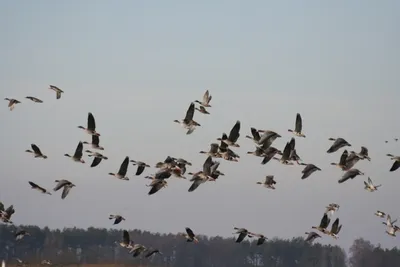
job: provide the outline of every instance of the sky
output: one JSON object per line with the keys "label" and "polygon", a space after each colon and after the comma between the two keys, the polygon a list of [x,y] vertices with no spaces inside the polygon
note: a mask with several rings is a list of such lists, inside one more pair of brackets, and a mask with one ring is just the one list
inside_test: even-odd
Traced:
{"label": "sky", "polygon": [[[233,226],[242,227],[269,237],[289,238],[302,235],[320,222],[326,205],[333,202],[342,206],[332,219],[338,216],[343,226],[338,241],[326,236],[318,242],[349,247],[355,238],[362,237],[385,247],[395,247],[400,241],[385,234],[385,228],[373,213],[380,209],[399,219],[400,171],[389,173],[392,162],[385,153],[400,154],[400,143],[392,140],[400,135],[398,118],[400,43],[398,1],[270,1],[203,1],[197,3],[185,1],[65,1],[38,1],[10,1],[2,3],[0,11],[0,89],[3,97],[16,98],[22,102],[10,113],[4,100],[0,115],[3,136],[0,140],[0,159],[2,163],[0,185],[0,201],[17,209],[12,220],[17,224],[32,224],[54,228],[91,226],[136,229],[167,233],[182,232],[187,225],[200,234],[232,237]],[[107,173],[117,171],[125,156],[154,165],[169,155],[188,159],[194,164],[188,171],[200,170],[206,157],[198,152],[206,149],[224,132],[228,133],[236,121],[241,120],[240,147],[234,150],[242,157],[238,163],[221,160],[220,170],[226,174],[217,181],[201,185],[196,191],[189,193],[190,181],[170,178],[168,187],[151,196],[147,195],[149,180],[142,177],[156,173],[156,168],[146,169],[143,175],[135,177],[135,166],[128,166],[129,181],[118,180]],[[313,163],[323,170],[301,181],[301,166],[285,166],[275,161],[261,166],[261,159],[245,153],[255,149],[253,142],[244,136],[250,134],[250,127],[273,130],[282,135],[273,145],[281,150],[292,135],[286,129],[293,128],[297,111],[302,114],[304,139],[296,138],[297,151],[305,163]],[[329,137],[342,137],[352,144],[351,150],[359,151],[361,146],[367,146],[372,161],[360,161],[356,167],[367,174],[342,184],[337,182],[343,173],[329,163],[338,161],[343,149],[333,154],[325,153],[330,145]],[[90,141],[91,137],[76,126],[86,124],[88,111],[95,116],[101,144],[108,159],[95,168],[90,168],[90,158],[85,155],[86,164],[76,163],[62,155],[74,152],[79,141]],[[212,96],[210,115],[195,113],[194,119],[202,125],[191,135],[172,120],[183,118],[190,103],[201,98],[207,88]],[[60,200],[61,191],[45,196],[31,189],[27,181],[33,181],[48,189],[53,189],[56,179],[67,179],[76,184],[66,199]],[[256,185],[267,175],[274,175],[277,182],[275,191]],[[24,152],[32,143],[37,144],[48,159],[34,159],[32,155]],[[377,192],[369,193],[363,189],[363,181],[368,177],[382,186]],[[114,227],[107,215],[121,213],[127,220]],[[54,92],[48,89],[51,83],[65,90],[60,100],[56,100]],[[45,103],[37,104],[24,98],[29,95],[41,98]]]}

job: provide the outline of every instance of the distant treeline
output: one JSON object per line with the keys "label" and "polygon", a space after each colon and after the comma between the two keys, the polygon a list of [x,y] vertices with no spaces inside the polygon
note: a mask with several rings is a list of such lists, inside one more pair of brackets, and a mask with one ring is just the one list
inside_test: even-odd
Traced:
{"label": "distant treeline", "polygon": [[[199,236],[199,243],[187,243],[184,237],[174,234],[160,234],[137,230],[129,231],[132,240],[149,248],[159,249],[163,254],[158,254],[146,259],[142,257],[134,258],[129,254],[127,249],[121,248],[116,242],[122,241],[122,231],[94,228],[83,229],[75,228],[66,228],[62,230],[51,230],[46,227],[42,229],[35,226],[21,226],[17,229],[24,229],[32,235],[26,236],[21,240],[16,241],[14,235],[17,228],[12,226],[0,225],[0,258],[5,259],[11,263],[15,257],[32,264],[37,264],[44,260],[49,260],[55,264],[123,264],[147,266],[205,267],[266,266],[295,267],[308,267],[312,266],[325,267],[346,267],[346,253],[339,246],[326,246],[316,243],[312,245],[305,242],[303,238],[294,238],[290,240],[273,239],[260,246],[256,246],[255,242],[244,241],[240,244],[235,243],[233,238]],[[368,242],[358,238],[353,244],[349,261],[352,267],[369,267],[400,266],[400,249],[385,250],[373,246]]]}

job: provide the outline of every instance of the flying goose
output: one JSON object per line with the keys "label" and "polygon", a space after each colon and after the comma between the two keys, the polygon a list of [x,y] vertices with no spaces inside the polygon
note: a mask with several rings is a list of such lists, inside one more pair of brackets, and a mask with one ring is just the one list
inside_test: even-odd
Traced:
{"label": "flying goose", "polygon": [[378,212],[377,210],[374,214],[379,217],[382,218],[384,218],[386,214],[387,213],[378,210]]}
{"label": "flying goose", "polygon": [[200,124],[193,120],[195,108],[195,104],[192,102],[189,106],[188,111],[187,109],[186,115],[184,119],[180,121],[178,120],[174,120],[174,122],[181,124],[182,127],[188,130],[186,134],[190,134],[194,131],[196,126],[201,126]]}
{"label": "flying goose", "polygon": [[92,113],[90,111],[88,114],[87,124],[87,128],[86,128],[83,126],[78,126],[78,128],[82,129],[87,133],[91,135],[101,136],[100,135],[97,131],[96,133],[96,125],[94,117]]}
{"label": "flying goose", "polygon": [[209,93],[209,92],[207,89],[203,96],[203,100],[201,101],[197,100],[193,101],[199,104],[204,107],[211,107],[211,105],[209,105],[210,100],[211,102],[212,97]]}
{"label": "flying goose", "polygon": [[137,165],[137,170],[135,174],[135,175],[139,176],[138,175],[142,174],[146,167],[150,167],[151,166],[145,163],[140,161],[131,160],[129,161],[133,163],[133,165]]}
{"label": "flying goose", "polygon": [[295,135],[299,137],[306,137],[302,132],[302,119],[300,114],[298,112],[296,115],[295,129],[294,130],[290,129],[288,131],[293,133]]}
{"label": "flying goose", "polygon": [[369,178],[371,177],[368,177],[368,181],[364,181],[365,188],[364,189],[370,192],[373,192],[379,189],[377,188],[381,186],[381,184],[377,185],[374,185],[371,179]]}
{"label": "flying goose", "polygon": [[328,233],[328,235],[329,235],[336,239],[338,238],[338,234],[340,231],[342,227],[342,225],[339,226],[339,218],[337,218],[334,222],[331,227],[331,229]]}
{"label": "flying goose", "polygon": [[357,154],[359,158],[363,160],[366,159],[369,161],[371,161],[371,159],[368,155],[368,149],[366,147],[362,146],[361,147],[361,151],[358,153]]}
{"label": "flying goose", "polygon": [[333,141],[335,142],[331,145],[331,146],[327,151],[327,153],[331,153],[335,152],[341,148],[347,146],[351,146],[345,139],[341,138],[336,138],[338,139],[333,138],[329,138],[328,140]]}
{"label": "flying goose", "polygon": [[29,183],[31,186],[31,188],[37,190],[42,193],[45,194],[51,195],[51,193],[49,191],[33,182],[29,181]]}
{"label": "flying goose", "polygon": [[56,92],[56,99],[60,99],[61,98],[61,94],[65,92],[56,86],[52,85],[50,85],[49,89],[50,89]]}
{"label": "flying goose", "polygon": [[43,101],[35,97],[29,96],[26,97],[26,98],[31,100],[32,101],[36,103],[43,103]]}
{"label": "flying goose", "polygon": [[6,99],[3,99],[9,101],[8,108],[9,106],[10,111],[12,111],[14,109],[15,105],[21,103],[21,102],[15,99],[4,98]]}
{"label": "flying goose", "polygon": [[393,224],[397,222],[397,219],[393,221],[392,222],[391,217],[388,213],[387,216],[386,222],[383,222],[381,223],[389,227],[393,226]]}
{"label": "flying goose", "polygon": [[240,156],[238,155],[230,149],[227,143],[223,141],[222,140],[226,140],[227,139],[227,135],[224,133],[223,132],[220,144],[219,148],[219,152],[222,158],[228,161],[233,161],[238,162],[238,158],[240,158]]}
{"label": "flying goose", "polygon": [[311,231],[312,232],[307,232],[304,234],[308,235],[305,240],[305,242],[307,242],[311,243],[317,238],[321,238],[321,237],[318,233]]}
{"label": "flying goose", "polygon": [[302,165],[306,166],[302,171],[303,175],[302,175],[301,179],[305,179],[309,177],[310,175],[316,171],[321,171],[321,169],[313,164],[308,164],[302,163],[299,165]]}
{"label": "flying goose", "polygon": [[85,141],[84,140],[83,144],[90,144],[93,149],[104,150],[104,148],[100,146],[99,145],[99,136],[95,135],[92,135],[92,141],[93,142],[89,143]]}
{"label": "flying goose", "polygon": [[241,243],[244,239],[246,236],[251,237],[252,237],[252,236],[247,229],[243,228],[234,227],[234,231],[235,230],[237,231],[233,234],[239,234],[239,235],[235,242],[237,243]]}
{"label": "flying goose", "polygon": [[73,161],[78,162],[84,163],[86,162],[82,159],[83,153],[82,154],[83,148],[83,143],[81,142],[79,142],[75,151],[74,155],[72,156],[71,156],[68,154],[64,154],[64,156],[71,158]]}
{"label": "flying goose", "polygon": [[63,199],[65,199],[69,192],[71,188],[75,186],[74,184],[67,180],[63,179],[64,180],[55,180],[55,181],[57,184],[53,190],[53,191],[57,191],[62,188],[63,188],[62,194],[61,197]]}
{"label": "flying goose", "polygon": [[364,173],[363,173],[357,169],[351,169],[344,173],[344,174],[341,179],[338,180],[338,183],[342,183],[346,181],[351,178],[352,179],[353,179],[358,175],[364,175]]}
{"label": "flying goose", "polygon": [[218,138],[216,139],[225,143],[229,146],[237,147],[241,147],[236,143],[240,135],[240,130],[241,124],[239,120],[238,120],[232,128],[228,137],[226,138],[225,139],[226,135],[222,135],[224,136],[222,138]]}
{"label": "flying goose", "polygon": [[188,227],[185,228],[186,232],[187,233],[182,233],[182,234],[186,239],[187,242],[193,242],[197,243],[199,242],[196,236],[192,230]]}
{"label": "flying goose", "polygon": [[106,160],[109,158],[97,152],[94,152],[90,150],[87,150],[84,152],[89,153],[88,156],[89,157],[94,157],[94,158],[90,167],[97,167],[95,166],[99,165],[102,160],[102,159]]}
{"label": "flying goose", "polygon": [[127,230],[123,230],[123,237],[122,241],[118,243],[121,247],[130,249],[133,248],[133,243],[130,239],[130,236]]}
{"label": "flying goose", "polygon": [[346,170],[346,171],[354,167],[355,164],[361,159],[358,155],[358,154],[353,151],[352,150],[346,159],[346,162],[344,170]]}
{"label": "flying goose", "polygon": [[120,215],[109,215],[109,220],[115,219],[114,220],[113,226],[114,225],[119,224],[123,219],[125,222],[125,218]]}
{"label": "flying goose", "polygon": [[281,137],[282,136],[273,131],[267,130],[258,130],[258,132],[263,133],[257,143],[257,145],[260,145],[263,149],[267,149],[268,147],[272,145],[272,144],[276,139]]}
{"label": "flying goose", "polygon": [[21,231],[17,231],[15,234],[15,236],[14,234],[16,240],[20,240],[24,238],[26,236],[30,236],[31,234],[25,230],[19,230]]}
{"label": "flying goose", "polygon": [[12,216],[15,212],[13,205],[11,205],[5,210],[1,210],[0,213],[0,219],[5,223],[13,224],[14,223],[10,220]]}
{"label": "flying goose", "polygon": [[331,163],[331,165],[334,165],[338,167],[342,170],[344,171],[346,168],[346,160],[348,156],[348,151],[346,150],[344,150],[340,158],[339,163]]}
{"label": "flying goose", "polygon": [[211,144],[210,145],[210,150],[208,151],[201,151],[198,153],[205,154],[206,154],[212,157],[214,157],[219,158],[223,156],[219,153],[218,148],[219,150],[219,145],[217,143],[213,143]]}
{"label": "flying goose", "polygon": [[400,167],[400,156],[395,156],[391,154],[387,154],[387,156],[391,157],[391,160],[394,160],[394,162],[391,168],[390,167],[390,172],[392,172],[396,170]]}
{"label": "flying goose", "polygon": [[312,226],[312,228],[317,230],[325,234],[328,234],[329,232],[326,228],[328,227],[330,222],[330,218],[329,218],[327,213],[324,213],[324,214],[320,222],[320,225],[318,226]]}
{"label": "flying goose", "polygon": [[[193,174],[193,176],[190,181],[192,182],[192,184],[188,190],[188,192],[193,192],[200,184],[204,183],[209,180],[214,180],[211,176],[212,172],[211,169],[214,164],[211,157],[209,156],[206,160],[203,165],[203,170]],[[214,167],[214,171],[216,171],[216,170]]]}
{"label": "flying goose", "polygon": [[33,144],[31,144],[31,146],[32,150],[26,150],[26,152],[34,154],[34,157],[37,158],[41,158],[46,159],[47,157],[47,156],[43,154],[37,145]]}
{"label": "flying goose", "polygon": [[145,258],[148,258],[152,256],[153,255],[158,254],[163,255],[163,253],[162,253],[157,249],[151,249],[153,250],[149,250],[145,256]]}
{"label": "flying goose", "polygon": [[267,175],[264,182],[257,182],[257,184],[260,184],[267,188],[274,189],[275,189],[276,180],[275,182],[274,177],[274,175]]}
{"label": "flying goose", "polygon": [[133,257],[137,257],[138,256],[143,252],[147,250],[148,249],[144,246],[140,244],[135,244],[129,252],[131,255],[133,252]]}
{"label": "flying goose", "polygon": [[109,173],[109,175],[115,176],[117,178],[123,180],[129,180],[128,176],[127,178],[126,175],[128,169],[129,159],[129,158],[127,155],[121,165],[119,170],[118,173]]}
{"label": "flying goose", "polygon": [[264,235],[260,234],[253,233],[249,232],[249,234],[253,237],[258,237],[256,245],[259,246],[263,244],[265,243],[263,242],[265,242],[267,238]]}
{"label": "flying goose", "polygon": [[199,108],[195,107],[195,109],[204,114],[210,114],[205,108],[204,106],[199,106]]}
{"label": "flying goose", "polygon": [[263,159],[261,163],[263,165],[264,165],[269,162],[272,158],[274,158],[276,154],[280,152],[279,150],[274,147],[271,146],[269,147],[264,151],[264,155],[265,154]]}
{"label": "flying goose", "polygon": [[167,186],[167,181],[164,179],[156,179],[151,183],[152,184],[147,186],[151,186],[151,188],[149,192],[148,191],[148,195],[152,195],[159,191],[161,189]]}

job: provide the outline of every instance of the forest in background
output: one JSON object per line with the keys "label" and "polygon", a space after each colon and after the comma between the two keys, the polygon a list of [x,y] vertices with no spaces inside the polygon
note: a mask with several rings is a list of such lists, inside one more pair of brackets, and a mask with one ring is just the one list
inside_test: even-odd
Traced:
{"label": "forest in background", "polygon": [[244,241],[238,245],[233,238],[198,236],[199,243],[188,243],[181,235],[152,233],[147,231],[133,230],[129,231],[132,240],[149,248],[159,249],[163,254],[157,254],[147,259],[140,256],[135,258],[117,243],[122,241],[122,230],[114,230],[91,227],[87,229],[71,228],[52,230],[46,227],[42,228],[35,226],[19,226],[18,229],[23,229],[29,232],[32,236],[26,236],[21,240],[16,241],[14,235],[17,227],[2,224],[0,228],[0,258],[6,259],[9,267],[16,263],[15,258],[19,258],[32,266],[39,265],[42,260],[50,260],[56,266],[86,266],[94,264],[98,266],[116,265],[127,266],[214,267],[256,266],[287,267],[308,267],[312,266],[325,267],[371,267],[400,266],[400,250],[395,248],[389,250],[374,246],[368,241],[361,239],[355,240],[351,248],[349,258],[343,249],[337,246],[306,243],[302,237],[297,237],[290,240],[276,239],[268,240],[262,246],[256,246],[255,240]]}

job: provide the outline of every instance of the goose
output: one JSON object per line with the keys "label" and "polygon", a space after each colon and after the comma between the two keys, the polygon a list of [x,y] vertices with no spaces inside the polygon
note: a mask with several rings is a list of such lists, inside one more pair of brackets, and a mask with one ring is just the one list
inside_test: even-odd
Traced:
{"label": "goose", "polygon": [[346,181],[351,178],[352,179],[353,179],[357,176],[360,175],[364,175],[364,173],[363,173],[357,169],[351,169],[344,173],[344,174],[341,179],[338,180],[338,183],[342,183]]}
{"label": "goose", "polygon": [[9,102],[8,106],[10,110],[11,111],[14,109],[15,105],[21,103],[21,102],[15,99],[5,98],[4,100],[10,101]]}
{"label": "goose", "polygon": [[293,162],[289,161],[289,157],[291,152],[291,146],[290,142],[287,142],[284,149],[283,153],[280,159],[273,157],[275,160],[279,160],[280,162],[281,163],[285,165],[293,165]]}
{"label": "goose", "polygon": [[133,243],[130,239],[130,236],[127,230],[123,230],[123,237],[122,241],[118,243],[121,247],[130,249],[133,248]]}
{"label": "goose", "polygon": [[99,145],[99,136],[95,135],[92,135],[92,141],[93,142],[89,143],[85,141],[84,140],[83,144],[90,144],[93,149],[104,150],[104,147],[100,146]]}
{"label": "goose", "polygon": [[347,146],[351,146],[345,139],[341,138],[336,138],[338,139],[333,138],[329,138],[328,140],[333,141],[335,142],[331,145],[331,146],[327,151],[327,153],[331,153],[335,152],[341,148]]}
{"label": "goose", "polygon": [[205,108],[204,106],[199,106],[199,108],[196,107],[195,109],[204,114],[210,114]]}
{"label": "goose", "polygon": [[71,158],[73,161],[83,163],[84,165],[85,161],[82,159],[83,153],[82,154],[83,148],[83,143],[81,142],[79,142],[75,151],[74,155],[72,156],[71,156],[68,154],[64,154],[64,156]]}
{"label": "goose", "polygon": [[370,192],[373,192],[379,189],[377,188],[381,186],[381,184],[377,185],[374,185],[371,179],[370,178],[369,176],[367,181],[364,181],[365,188],[364,189]]}
{"label": "goose", "polygon": [[213,143],[211,144],[210,145],[210,150],[208,151],[200,151],[199,153],[203,154],[207,154],[209,156],[219,158],[223,156],[219,153],[218,148],[219,150],[219,145],[217,143]]}
{"label": "goose", "polygon": [[246,153],[249,154],[259,157],[265,157],[265,151],[262,149],[264,148],[258,147],[257,146],[255,151],[250,151]]}
{"label": "goose", "polygon": [[344,169],[344,170],[348,170],[354,167],[354,166],[361,158],[353,151],[352,150],[346,159],[346,163]]}
{"label": "goose", "polygon": [[391,217],[388,213],[387,216],[386,222],[383,222],[381,223],[389,227],[393,226],[393,224],[397,222],[397,219],[393,221],[392,222]]}
{"label": "goose", "polygon": [[316,171],[321,171],[321,169],[313,164],[308,164],[302,163],[298,165],[302,165],[306,166],[302,171],[303,175],[302,175],[301,179],[305,179],[309,177],[310,175]]}
{"label": "goose", "polygon": [[272,158],[274,158],[276,154],[280,152],[279,150],[274,147],[271,146],[269,147],[264,151],[264,155],[265,154],[263,159],[261,163],[263,165],[264,165],[269,162]]}
{"label": "goose", "polygon": [[359,158],[363,160],[366,159],[369,161],[371,161],[371,159],[368,155],[368,149],[366,147],[362,146],[361,147],[361,151],[358,153],[357,154]]}
{"label": "goose", "polygon": [[391,168],[390,167],[390,172],[392,172],[396,170],[400,167],[400,156],[395,156],[391,154],[387,154],[387,156],[391,157],[391,160],[394,160],[394,162]]}
{"label": "goose", "polygon": [[322,218],[319,226],[312,226],[312,228],[317,230],[325,234],[329,233],[329,232],[326,228],[328,227],[330,222],[330,218],[329,218],[327,213],[324,213],[323,217]]}
{"label": "goose", "polygon": [[140,244],[135,244],[129,252],[131,255],[133,252],[133,257],[136,257],[140,255],[141,253],[146,251],[147,249],[146,247]]}
{"label": "goose", "polygon": [[226,138],[225,139],[226,135],[223,135],[223,138],[219,138],[216,139],[225,143],[229,146],[237,147],[241,147],[236,143],[241,134],[239,133],[241,125],[240,121],[238,120],[233,127],[230,132],[229,136]]}
{"label": "goose", "polygon": [[95,129],[96,129],[96,125],[94,117],[92,113],[90,111],[88,114],[87,124],[87,128],[86,128],[83,126],[79,126],[77,127],[83,130],[87,133],[91,135],[101,136],[100,135]]}
{"label": "goose", "polygon": [[13,206],[14,205],[10,205],[6,210],[3,210],[0,212],[1,216],[0,215],[1,220],[5,223],[13,224],[14,223],[10,220],[12,216],[15,212],[15,210]]}
{"label": "goose", "polygon": [[114,225],[119,224],[123,219],[125,222],[125,218],[120,215],[109,215],[109,220],[115,219],[114,220],[113,226]]}
{"label": "goose", "polygon": [[27,96],[26,99],[28,99],[36,103],[42,103],[44,102],[40,99],[35,97],[29,96]]}
{"label": "goose", "polygon": [[186,115],[184,119],[180,121],[178,120],[174,120],[174,122],[181,124],[182,127],[188,130],[186,134],[190,134],[194,131],[196,126],[201,126],[200,124],[193,120],[194,112],[195,108],[195,104],[192,102],[189,106],[188,111],[187,109]]}
{"label": "goose", "polygon": [[250,235],[254,237],[258,237],[256,245],[259,246],[263,244],[265,243],[263,242],[265,242],[267,238],[263,235],[262,234],[250,233]]}
{"label": "goose", "polygon": [[43,154],[37,145],[33,144],[31,144],[31,146],[32,150],[26,150],[26,152],[34,154],[34,158],[40,158],[47,159],[47,156]]}
{"label": "goose", "polygon": [[339,218],[337,218],[334,222],[331,227],[331,229],[328,233],[328,235],[329,235],[336,239],[338,238],[338,234],[340,231],[342,227],[342,225],[339,225]]}
{"label": "goose", "polygon": [[338,204],[332,203],[330,204],[326,207],[326,209],[325,213],[331,213],[332,216],[333,214],[333,213],[339,210],[340,206]]}
{"label": "goose", "polygon": [[26,236],[30,236],[31,234],[25,230],[21,230],[17,232],[16,231],[15,236],[14,234],[16,240],[20,240],[24,238]]}
{"label": "goose", "polygon": [[75,185],[69,181],[64,179],[62,180],[55,180],[55,181],[57,184],[53,190],[53,191],[57,191],[62,188],[63,188],[62,194],[61,197],[63,199],[65,199],[72,187],[75,187]]}
{"label": "goose", "polygon": [[298,112],[296,115],[295,129],[294,130],[290,129],[288,131],[293,133],[295,135],[299,137],[306,137],[302,132],[302,119],[300,114]]}
{"label": "goose", "polygon": [[331,163],[331,165],[334,165],[338,167],[343,171],[346,169],[346,160],[348,156],[348,151],[346,150],[344,150],[340,158],[339,163]]}
{"label": "goose", "polygon": [[95,166],[99,165],[102,160],[102,159],[106,160],[109,158],[97,152],[94,152],[90,150],[87,150],[84,152],[89,153],[88,156],[89,157],[94,157],[94,158],[90,167],[97,167]]}
{"label": "goose", "polygon": [[31,188],[37,190],[42,193],[45,194],[51,195],[51,193],[49,191],[42,187],[31,181],[29,181],[29,183],[31,186]]}
{"label": "goose", "polygon": [[121,165],[119,170],[118,173],[109,173],[109,175],[111,175],[119,179],[124,180],[129,180],[128,176],[127,178],[126,175],[128,169],[129,159],[129,158],[127,155]]}
{"label": "goose", "polygon": [[267,130],[258,130],[258,132],[263,133],[257,143],[259,145],[264,149],[266,149],[270,146],[272,145],[272,144],[276,139],[281,137],[282,136],[273,131]]}
{"label": "goose", "polygon": [[305,242],[307,242],[311,243],[317,238],[321,238],[321,236],[317,233],[312,231],[310,232],[305,232],[306,235],[308,235],[305,240]]}
{"label": "goose", "polygon": [[386,213],[378,210],[379,211],[377,211],[373,214],[379,217],[382,218],[384,218],[386,214]]}
{"label": "goose", "polygon": [[211,102],[212,97],[209,93],[209,89],[208,91],[207,89],[203,96],[203,100],[201,101],[197,100],[193,101],[199,104],[204,107],[211,107],[211,105],[209,105],[210,100]]}
{"label": "goose", "polygon": [[263,185],[265,187],[271,189],[275,189],[274,184],[275,186],[276,182],[274,179],[274,175],[267,175],[264,182],[257,182],[257,184]]}
{"label": "goose", "polygon": [[197,243],[199,242],[196,236],[192,230],[188,227],[185,228],[186,232],[187,233],[182,233],[182,237],[183,236],[185,237],[187,242],[192,242]]}
{"label": "goose", "polygon": [[[222,158],[229,161],[233,161],[238,162],[239,155],[238,155],[234,152],[228,147],[228,144],[221,140],[219,148],[219,150],[221,157]],[[227,139],[227,136],[224,132],[221,139]]]}
{"label": "goose", "polygon": [[152,256],[153,255],[158,254],[163,255],[163,253],[162,253],[157,249],[151,249],[153,250],[149,250],[145,256],[145,258],[148,258]]}
{"label": "goose", "polygon": [[252,236],[247,229],[243,228],[234,227],[234,231],[235,230],[237,231],[233,234],[239,234],[239,235],[235,242],[237,243],[241,243],[244,239],[246,236],[251,237],[252,237]]}
{"label": "goose", "polygon": [[[214,180],[211,176],[212,171],[211,170],[211,169],[214,164],[211,157],[209,156],[206,160],[203,165],[203,170],[193,174],[193,176],[190,181],[192,182],[192,184],[188,190],[188,192],[192,192],[196,189],[197,189],[200,184],[204,183],[209,180]],[[216,170],[215,167],[214,170]]]}
{"label": "goose", "polygon": [[159,191],[161,189],[167,186],[167,181],[163,179],[157,180],[159,179],[154,179],[156,180],[153,180],[152,184],[147,186],[151,186],[151,188],[149,192],[148,191],[148,195],[152,195]]}
{"label": "goose", "polygon": [[129,161],[133,163],[133,165],[137,165],[137,170],[135,174],[137,176],[141,174],[142,174],[146,167],[150,167],[151,166],[145,163],[140,161],[131,160]]}
{"label": "goose", "polygon": [[56,99],[60,99],[61,98],[61,94],[65,92],[56,86],[52,85],[50,85],[49,88],[50,89],[56,92]]}
{"label": "goose", "polygon": [[259,144],[258,141],[259,141],[261,137],[257,129],[256,129],[252,127],[251,128],[251,132],[252,136],[246,135],[245,137],[250,139],[253,140],[254,143]]}

